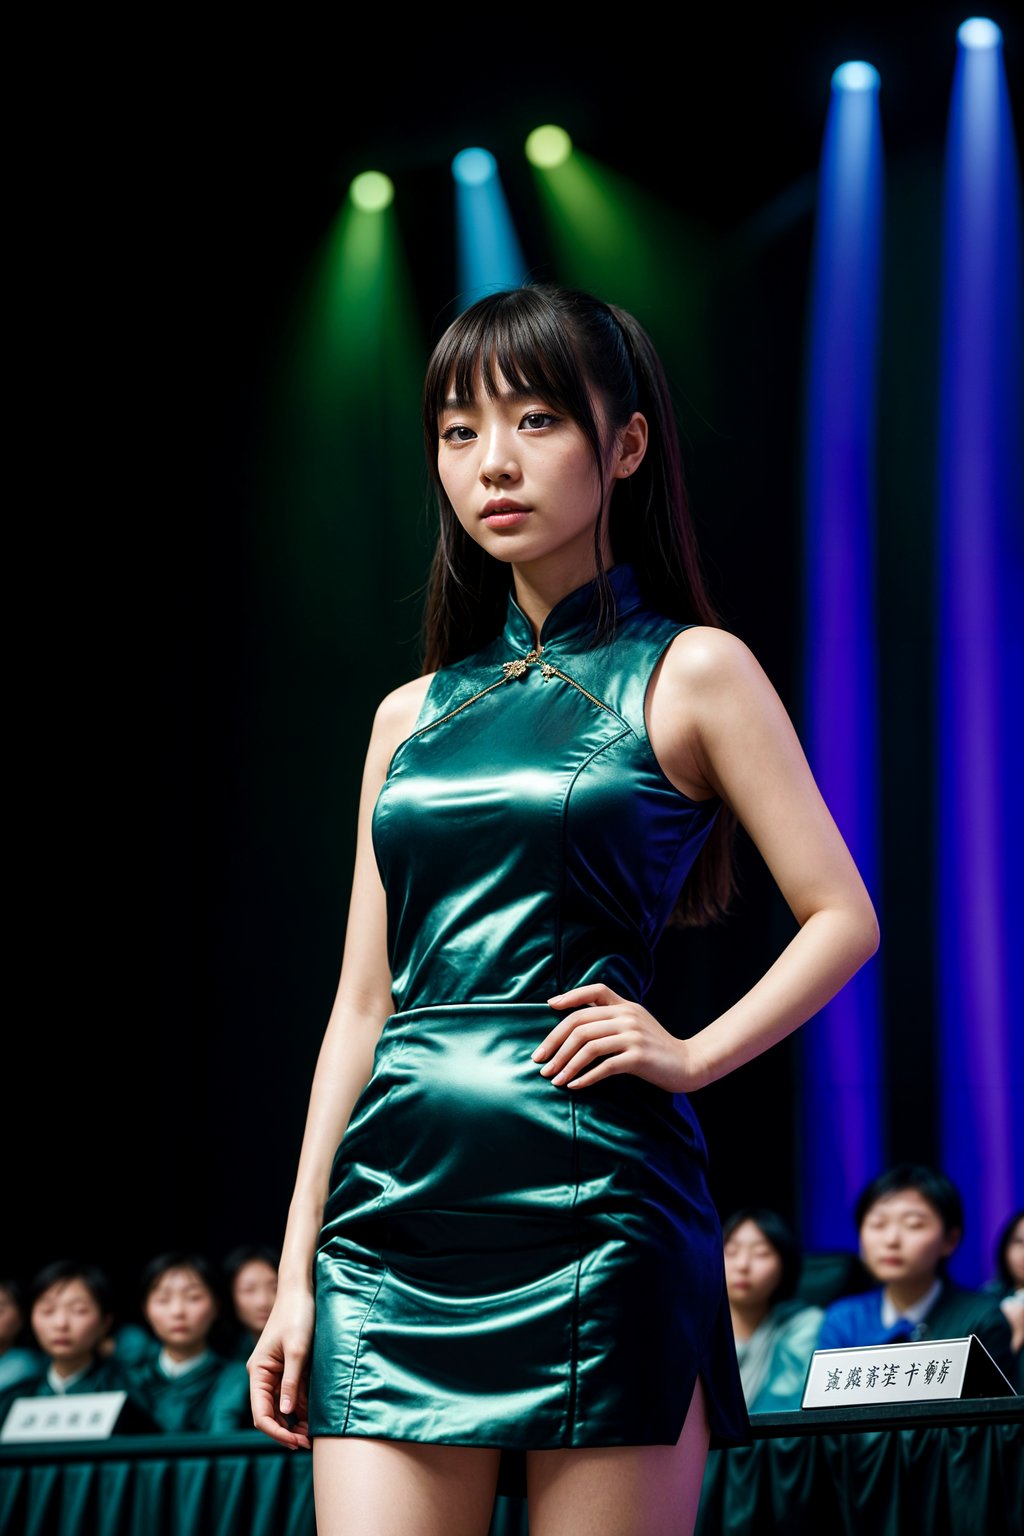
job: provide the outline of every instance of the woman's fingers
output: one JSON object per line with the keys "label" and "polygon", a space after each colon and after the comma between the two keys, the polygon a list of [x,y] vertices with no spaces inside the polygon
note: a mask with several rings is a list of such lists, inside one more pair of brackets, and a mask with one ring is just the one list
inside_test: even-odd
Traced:
{"label": "woman's fingers", "polygon": [[583,1087],[617,1073],[632,1073],[672,1093],[688,1090],[693,1080],[693,1070],[685,1043],[671,1035],[640,1003],[621,997],[603,983],[593,983],[547,999],[550,1007],[574,1010],[562,1017],[531,1055],[533,1061],[541,1063],[539,1071],[558,1087]]}
{"label": "woman's fingers", "polygon": [[548,1005],[554,1007],[572,1007],[589,1003],[597,1003],[620,1002],[624,1000],[604,983],[597,982],[572,989],[547,999]]}
{"label": "woman's fingers", "polygon": [[551,1080],[558,1085],[577,1086],[577,1074],[600,1058],[606,1058],[615,1065],[609,1065],[609,1072],[622,1070],[622,1054],[628,1043],[620,1035],[592,1039],[575,1052],[560,1071]]}
{"label": "woman's fingers", "polygon": [[555,1077],[563,1069],[582,1046],[599,1036],[603,1037],[609,1035],[609,1027],[615,1024],[615,1016],[611,1010],[596,1008],[580,1015],[574,1015],[579,1021],[573,1026],[570,1019],[565,1021],[568,1032],[563,1035],[560,1045],[540,1069],[543,1076]]}
{"label": "woman's fingers", "polygon": [[[254,1426],[288,1448],[310,1448],[308,1428],[307,1385],[304,1368],[306,1355],[301,1351],[287,1352],[284,1361],[273,1354],[249,1361],[250,1397]],[[288,1414],[294,1419],[291,1425],[287,1422]]]}
{"label": "woman's fingers", "polygon": [[622,1000],[616,1000],[615,1003],[603,1006],[595,1004],[570,1013],[558,1022],[532,1054],[532,1059],[539,1062],[546,1060],[566,1042],[574,1029],[614,1018],[623,1005]]}
{"label": "woman's fingers", "polygon": [[292,1412],[297,1403],[300,1385],[303,1381],[306,1361],[306,1350],[293,1347],[289,1348],[286,1344],[284,1366],[280,1394],[280,1403],[281,1411],[286,1414]]}

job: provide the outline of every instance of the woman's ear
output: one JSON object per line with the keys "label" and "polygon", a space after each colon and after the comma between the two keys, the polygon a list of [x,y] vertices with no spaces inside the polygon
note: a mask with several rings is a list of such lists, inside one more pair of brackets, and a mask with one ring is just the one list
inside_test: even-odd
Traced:
{"label": "woman's ear", "polygon": [[648,425],[645,417],[637,410],[616,436],[616,445],[613,466],[613,473],[616,478],[627,478],[638,469],[646,451],[648,440]]}
{"label": "woman's ear", "polygon": [[962,1230],[959,1228],[951,1228],[947,1230],[941,1250],[941,1255],[944,1259],[950,1257],[960,1242],[962,1235]]}

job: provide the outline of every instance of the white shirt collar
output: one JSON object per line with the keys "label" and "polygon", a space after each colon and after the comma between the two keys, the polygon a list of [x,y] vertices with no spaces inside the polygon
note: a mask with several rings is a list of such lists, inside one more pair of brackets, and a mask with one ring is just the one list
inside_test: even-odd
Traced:
{"label": "white shirt collar", "polygon": [[166,1348],[161,1348],[158,1357],[159,1368],[168,1377],[179,1377],[187,1374],[205,1362],[212,1352],[209,1348],[189,1359],[179,1362],[172,1359],[167,1353]]}
{"label": "white shirt collar", "polygon": [[59,1395],[65,1393],[70,1386],[86,1374],[90,1368],[89,1363],[80,1370],[70,1375],[62,1376],[57,1372],[55,1364],[51,1362],[46,1375],[47,1382],[55,1393]]}
{"label": "white shirt collar", "polygon": [[915,1323],[921,1322],[937,1299],[942,1289],[942,1280],[940,1276],[920,1300],[902,1311],[898,1311],[883,1289],[881,1307],[881,1320],[885,1328],[892,1328],[900,1317],[904,1317]]}

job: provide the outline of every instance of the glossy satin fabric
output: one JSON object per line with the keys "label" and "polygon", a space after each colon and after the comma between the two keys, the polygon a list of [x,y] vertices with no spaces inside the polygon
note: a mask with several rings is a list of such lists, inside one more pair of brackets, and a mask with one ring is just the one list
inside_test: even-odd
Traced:
{"label": "glossy satin fabric", "polygon": [[510,596],[504,633],[475,656],[435,674],[415,728],[394,754],[372,818],[374,849],[385,888],[395,1011],[384,1026],[373,1067],[334,1159],[315,1265],[316,1323],[310,1381],[310,1431],[517,1448],[675,1442],[700,1371],[717,1444],[747,1440],[747,1423],[725,1295],[720,1224],[706,1186],[706,1147],[689,1103],[628,1074],[573,1092],[543,1078],[530,1055],[559,1017],[545,999],[572,986],[604,980],[619,994],[641,1000],[651,980],[653,947],[713,822],[718,802],[692,802],[667,781],[647,741],[643,698],[654,666],[681,625],[647,609],[630,566],[610,571],[617,620],[611,641],[593,648],[595,583],[572,592],[550,611],[536,652],[530,623]]}

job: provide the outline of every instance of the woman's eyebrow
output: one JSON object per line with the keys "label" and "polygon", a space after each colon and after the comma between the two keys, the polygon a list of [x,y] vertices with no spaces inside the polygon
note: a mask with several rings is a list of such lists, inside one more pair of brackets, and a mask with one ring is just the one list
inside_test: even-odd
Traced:
{"label": "woman's eyebrow", "polygon": [[[512,389],[499,392],[494,397],[500,401],[515,404],[522,404],[538,400],[544,397],[542,392],[524,389]],[[465,411],[477,408],[477,402],[475,398],[465,397],[454,395],[444,400],[441,409]]]}

